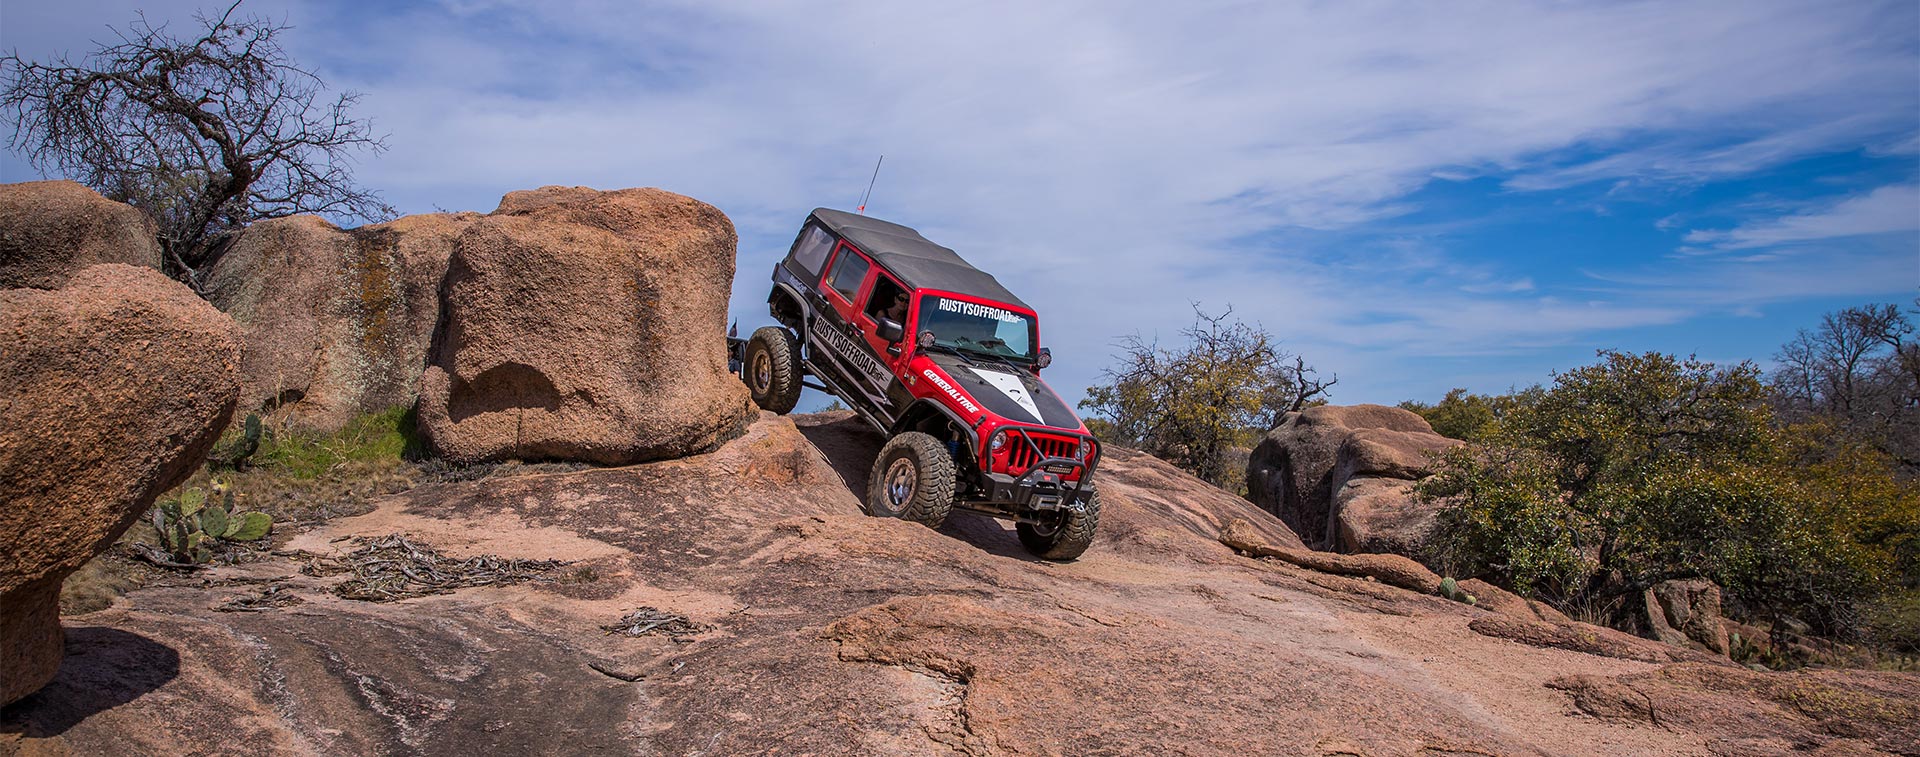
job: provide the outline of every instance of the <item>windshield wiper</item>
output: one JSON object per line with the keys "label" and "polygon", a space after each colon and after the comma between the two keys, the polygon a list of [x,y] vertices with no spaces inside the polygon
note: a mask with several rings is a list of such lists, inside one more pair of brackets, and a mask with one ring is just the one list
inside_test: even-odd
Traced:
{"label": "windshield wiper", "polygon": [[977,366],[977,363],[967,356],[967,352],[958,347],[942,344],[936,341],[923,349],[932,350],[941,350],[955,355],[970,366]]}
{"label": "windshield wiper", "polygon": [[971,350],[964,348],[958,348],[974,354],[989,359],[1016,371],[1024,370],[1022,366],[1012,361],[1006,356],[997,353],[985,351]]}

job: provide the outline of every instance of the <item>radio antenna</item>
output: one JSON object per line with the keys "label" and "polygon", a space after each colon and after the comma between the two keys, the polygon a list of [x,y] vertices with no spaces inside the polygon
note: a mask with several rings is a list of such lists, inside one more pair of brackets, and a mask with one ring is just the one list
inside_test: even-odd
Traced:
{"label": "radio antenna", "polygon": [[874,184],[877,180],[877,175],[884,160],[884,154],[876,161],[876,165],[868,187],[861,200],[856,212],[863,214],[870,198]]}

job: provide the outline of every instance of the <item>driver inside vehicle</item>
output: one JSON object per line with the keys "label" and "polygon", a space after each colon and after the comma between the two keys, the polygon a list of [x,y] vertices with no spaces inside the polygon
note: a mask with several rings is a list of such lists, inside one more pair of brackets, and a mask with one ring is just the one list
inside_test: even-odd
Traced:
{"label": "driver inside vehicle", "polygon": [[894,297],[892,304],[881,312],[880,317],[891,320],[904,325],[908,308],[908,295],[904,292],[897,292]]}

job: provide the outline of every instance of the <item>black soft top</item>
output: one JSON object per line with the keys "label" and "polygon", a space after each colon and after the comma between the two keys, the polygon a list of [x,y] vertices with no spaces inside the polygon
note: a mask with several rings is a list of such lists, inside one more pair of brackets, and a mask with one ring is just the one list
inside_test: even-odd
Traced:
{"label": "black soft top", "polygon": [[1029,306],[1006,289],[991,275],[973,267],[951,249],[934,243],[912,228],[871,217],[827,208],[816,208],[811,213],[823,226],[867,254],[913,289],[935,289],[971,295],[1031,310]]}

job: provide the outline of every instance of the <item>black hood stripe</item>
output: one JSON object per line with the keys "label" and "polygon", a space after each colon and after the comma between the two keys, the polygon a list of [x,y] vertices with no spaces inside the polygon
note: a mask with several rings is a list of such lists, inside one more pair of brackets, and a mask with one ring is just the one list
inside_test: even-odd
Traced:
{"label": "black hood stripe", "polygon": [[[991,413],[1014,422],[1031,423],[1037,422],[1047,426],[1077,431],[1081,424],[1079,419],[1054,392],[1025,371],[1017,371],[979,361],[977,367],[971,366],[956,356],[940,353],[927,355],[953,379],[953,385]],[[1005,374],[1018,378],[1042,416],[1035,420],[1029,411],[992,384],[976,376],[975,371]]]}

